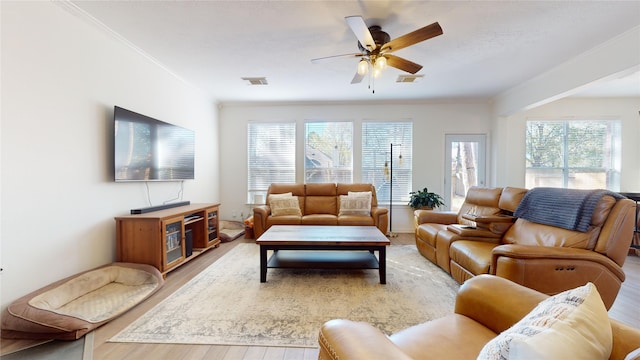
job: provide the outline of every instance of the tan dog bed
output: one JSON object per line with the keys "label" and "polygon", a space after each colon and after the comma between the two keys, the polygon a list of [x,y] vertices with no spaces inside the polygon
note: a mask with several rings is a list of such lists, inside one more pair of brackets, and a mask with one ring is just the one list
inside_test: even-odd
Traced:
{"label": "tan dog bed", "polygon": [[125,312],[155,293],[164,283],[162,275],[155,267],[143,264],[123,263],[114,263],[63,279],[20,298],[9,305],[2,314],[2,337],[18,339],[48,339],[75,340]]}
{"label": "tan dog bed", "polygon": [[219,225],[220,227],[220,240],[223,242],[229,242],[234,240],[244,235],[245,231],[245,226],[243,222],[235,221],[229,221],[221,220]]}

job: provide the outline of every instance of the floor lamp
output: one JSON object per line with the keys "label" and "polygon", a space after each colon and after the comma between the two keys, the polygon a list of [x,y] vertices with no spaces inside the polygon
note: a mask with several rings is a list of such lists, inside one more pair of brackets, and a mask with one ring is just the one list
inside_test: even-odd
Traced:
{"label": "floor lamp", "polygon": [[390,173],[389,183],[390,189],[389,194],[390,198],[389,203],[390,203],[389,210],[389,231],[388,236],[390,237],[394,237],[398,236],[392,231],[392,206],[393,198],[392,194],[393,192],[392,188],[393,182],[393,147],[396,146],[400,146],[403,144],[395,144],[391,143],[390,146],[390,169],[389,167]]}

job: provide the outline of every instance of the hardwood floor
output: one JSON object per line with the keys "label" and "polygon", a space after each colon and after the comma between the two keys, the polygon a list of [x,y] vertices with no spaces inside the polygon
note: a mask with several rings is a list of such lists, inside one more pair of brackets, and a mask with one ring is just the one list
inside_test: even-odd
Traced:
{"label": "hardwood floor", "polygon": [[[149,299],[127,313],[94,331],[93,359],[145,359],[149,358],[164,359],[193,359],[258,360],[317,359],[319,349],[246,346],[187,345],[110,343],[109,339],[172,293],[196,275],[240,243],[254,241],[245,239],[239,239],[233,242],[221,244],[219,248],[209,251],[169,274],[163,288]],[[629,255],[623,268],[627,277],[613,306],[609,311],[610,317],[635,327],[640,328],[640,275],[640,257]],[[6,354],[29,345],[29,342],[8,340],[2,339],[0,345],[1,353]],[[392,245],[414,244],[413,234],[399,234],[391,239]]]}

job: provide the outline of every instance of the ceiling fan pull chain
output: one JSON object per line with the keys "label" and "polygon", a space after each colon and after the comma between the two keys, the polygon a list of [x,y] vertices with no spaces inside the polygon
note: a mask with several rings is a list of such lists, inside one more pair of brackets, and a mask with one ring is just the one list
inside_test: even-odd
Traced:
{"label": "ceiling fan pull chain", "polygon": [[370,74],[371,84],[372,94],[375,94],[375,76],[371,76]]}

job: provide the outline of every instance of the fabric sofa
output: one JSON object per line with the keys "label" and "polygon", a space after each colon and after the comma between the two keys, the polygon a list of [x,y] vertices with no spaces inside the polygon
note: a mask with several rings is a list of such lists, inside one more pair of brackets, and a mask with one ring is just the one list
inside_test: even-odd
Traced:
{"label": "fabric sofa", "polygon": [[[444,245],[437,249],[437,263],[460,283],[480,274],[493,274],[550,295],[591,282],[596,286],[607,308],[611,307],[625,278],[622,268],[627,255],[632,236],[635,218],[635,203],[614,193],[565,189],[535,188],[526,193],[520,201],[508,226],[502,220],[508,216],[489,216],[466,214],[466,218],[476,220],[476,228],[480,223],[485,229],[498,228],[505,231],[498,237],[471,236],[464,233],[456,234],[455,241],[446,242],[439,239],[447,237],[439,233],[435,244]],[[586,194],[601,194],[591,200],[594,208],[581,224],[584,228],[579,230],[533,221],[518,215],[519,210],[526,216],[526,210],[535,210],[553,220],[579,213],[569,205],[582,202],[581,197]],[[542,202],[532,203],[526,200],[548,192],[553,196],[546,196]],[[452,234],[456,228],[451,225],[446,229]],[[498,206],[504,210],[515,209],[511,206]],[[441,263],[445,260],[449,261],[448,268]],[[447,252],[447,257],[443,256],[440,252]]]}
{"label": "fabric sofa", "polygon": [[[388,336],[370,324],[342,319],[330,320],[322,326],[319,335],[319,359],[365,359],[372,360],[381,359],[412,360],[427,359],[479,359],[491,358],[490,344],[500,344],[500,340],[522,329],[535,308],[544,311],[542,307],[555,305],[548,296],[505,279],[489,275],[481,275],[467,281],[459,289],[453,314],[408,328]],[[589,303],[578,304],[571,314],[564,312],[568,318],[555,322],[549,321],[550,328],[539,328],[523,336],[527,342],[535,344],[536,336],[549,336],[568,345],[563,349],[548,350],[551,345],[548,339],[539,341],[535,350],[543,353],[533,357],[518,357],[512,347],[511,358],[559,358],[563,351],[569,351],[572,356],[564,357],[585,359],[594,357],[580,357],[579,350],[588,352],[593,348],[609,352],[608,356],[600,357],[615,360],[627,360],[638,359],[640,347],[640,330],[608,318],[600,298],[589,297]],[[589,337],[591,329],[603,338],[598,345],[593,337]],[[559,327],[568,323],[576,324],[578,319],[582,322],[570,329]],[[559,314],[560,312],[545,311],[548,314]]]}
{"label": "fabric sofa", "polygon": [[[267,203],[253,208],[254,234],[256,239],[272,225],[331,225],[376,226],[383,234],[387,234],[388,224],[388,208],[378,207],[375,187],[371,184],[325,183],[312,183],[308,184],[271,184],[267,193]],[[299,209],[292,209],[285,208],[278,212],[274,212],[272,199],[276,196],[290,194],[295,197],[296,205],[291,205],[291,202],[287,202],[288,206],[297,206]],[[369,202],[357,201],[349,201],[351,192],[352,197],[365,193],[369,193]],[[366,206],[358,209],[359,205]]]}

